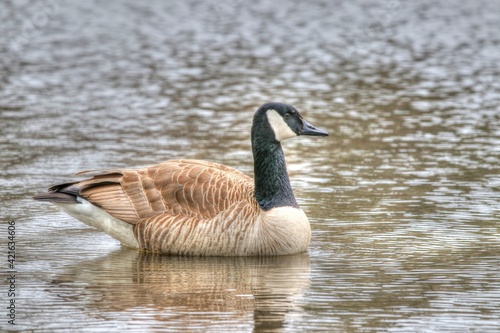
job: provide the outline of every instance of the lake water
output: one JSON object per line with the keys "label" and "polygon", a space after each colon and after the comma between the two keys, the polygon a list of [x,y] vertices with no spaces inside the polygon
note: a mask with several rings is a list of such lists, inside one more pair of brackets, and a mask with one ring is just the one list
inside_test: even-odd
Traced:
{"label": "lake water", "polygon": [[[4,2],[0,11],[0,40],[1,244],[2,277],[0,329],[45,332],[223,332],[499,332],[500,328],[500,1],[402,1],[267,1],[245,2],[240,0],[165,2],[49,0],[35,3],[21,0]],[[144,254],[121,247],[117,241],[65,215],[54,206],[32,201],[31,196],[53,184],[70,180],[80,170],[139,167],[175,158],[197,158],[223,163],[253,175],[249,136],[252,116],[258,105],[271,100],[293,104],[310,122],[331,132],[328,138],[298,138],[284,143],[292,186],[312,225],[312,241],[308,253],[282,257],[256,258],[186,258]],[[8,221],[14,221],[16,256],[13,268],[8,263]],[[15,326],[8,324],[11,299],[15,302]],[[14,296],[9,296],[9,276],[15,271]]]}

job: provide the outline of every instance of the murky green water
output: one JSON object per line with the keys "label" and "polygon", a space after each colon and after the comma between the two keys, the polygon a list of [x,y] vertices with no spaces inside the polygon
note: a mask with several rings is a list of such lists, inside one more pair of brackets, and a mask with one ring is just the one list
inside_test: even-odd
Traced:
{"label": "murky green water", "polygon": [[[305,2],[283,1],[190,1],[182,4],[160,1],[78,2],[51,0],[44,2],[15,1],[4,3],[0,12],[0,43],[1,241],[2,281],[8,275],[8,220],[16,221],[15,297],[8,297],[9,285],[2,282],[0,328],[53,332],[271,331],[276,332],[496,332],[500,330],[500,38],[500,1],[455,2],[449,1],[313,1]],[[81,170],[144,166],[173,158],[199,158],[231,165],[251,175],[250,126],[254,110],[269,99],[293,104],[314,124],[328,129],[332,136],[321,139],[301,138],[284,144],[294,191],[312,224],[313,239],[308,253],[285,257],[257,258],[183,258],[147,255],[121,247],[115,240],[70,218],[52,206],[32,201],[29,197]],[[16,300],[16,326],[7,324],[10,299]]]}

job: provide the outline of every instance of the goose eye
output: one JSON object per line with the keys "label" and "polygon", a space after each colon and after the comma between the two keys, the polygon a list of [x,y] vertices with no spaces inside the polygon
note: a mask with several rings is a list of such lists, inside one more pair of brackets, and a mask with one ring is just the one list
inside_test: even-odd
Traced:
{"label": "goose eye", "polygon": [[284,114],[284,118],[286,119],[290,119],[291,115],[291,114],[287,112],[287,113]]}

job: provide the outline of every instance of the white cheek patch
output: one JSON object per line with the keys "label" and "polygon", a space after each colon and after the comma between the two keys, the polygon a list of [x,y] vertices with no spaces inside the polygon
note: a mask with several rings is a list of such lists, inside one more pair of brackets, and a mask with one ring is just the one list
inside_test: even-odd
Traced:
{"label": "white cheek patch", "polygon": [[266,112],[269,122],[275,134],[276,140],[280,142],[293,137],[298,136],[288,125],[277,111],[271,109]]}

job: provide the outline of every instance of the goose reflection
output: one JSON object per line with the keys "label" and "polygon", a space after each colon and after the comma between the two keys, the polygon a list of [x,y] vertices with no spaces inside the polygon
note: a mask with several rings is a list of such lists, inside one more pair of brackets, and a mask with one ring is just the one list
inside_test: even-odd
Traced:
{"label": "goose reflection", "polygon": [[117,313],[128,319],[131,311],[141,311],[140,320],[152,321],[164,325],[187,325],[206,324],[208,320],[222,325],[228,322],[260,329],[281,329],[290,320],[299,321],[303,312],[301,299],[310,285],[310,270],[309,255],[305,253],[287,256],[264,257],[182,257],[142,253],[124,247],[103,257],[93,260],[85,261],[71,267],[51,280],[51,290],[65,301],[83,305],[89,313],[97,313],[106,318],[116,318]]}

